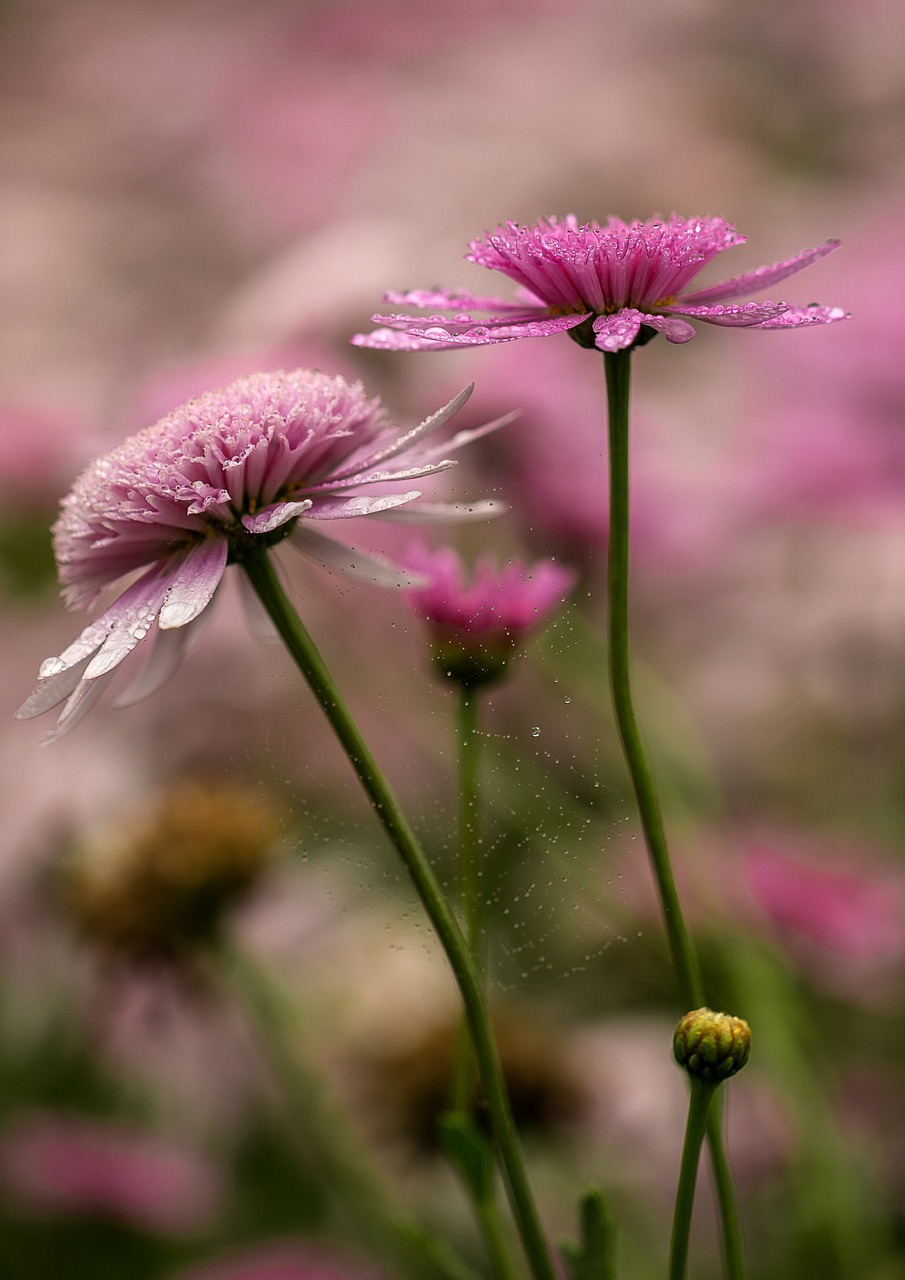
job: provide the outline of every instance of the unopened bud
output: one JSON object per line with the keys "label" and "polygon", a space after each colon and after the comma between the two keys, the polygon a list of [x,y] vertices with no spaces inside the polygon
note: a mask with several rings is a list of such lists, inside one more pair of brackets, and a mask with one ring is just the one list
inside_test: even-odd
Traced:
{"label": "unopened bud", "polygon": [[737,1073],[748,1060],[751,1036],[749,1026],[743,1019],[704,1008],[688,1012],[680,1021],[674,1033],[673,1044],[674,1057],[692,1078],[716,1084]]}

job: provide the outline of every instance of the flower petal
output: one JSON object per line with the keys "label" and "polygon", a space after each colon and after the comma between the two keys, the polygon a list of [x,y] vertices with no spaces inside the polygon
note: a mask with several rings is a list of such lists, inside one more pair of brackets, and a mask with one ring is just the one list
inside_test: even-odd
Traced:
{"label": "flower petal", "polygon": [[284,502],[265,507],[254,515],[243,515],[242,520],[243,525],[250,533],[257,534],[268,533],[308,510],[312,504],[310,499],[296,501]]}
{"label": "flower petal", "polygon": [[378,513],[377,518],[395,523],[444,523],[473,519],[485,519],[504,514],[509,508],[505,502],[489,499],[466,503],[427,502],[400,509],[389,510]]}
{"label": "flower petal", "polygon": [[663,333],[667,340],[673,343],[685,343],[696,336],[696,332],[693,326],[686,321],[676,316],[671,315],[667,316],[644,313],[642,317],[642,324]]}
{"label": "flower petal", "polygon": [[361,495],[334,499],[327,495],[318,501],[307,514],[309,519],[338,519],[374,515],[411,502],[421,496],[421,490],[413,490],[401,494]]}
{"label": "flower petal", "polygon": [[682,305],[718,301],[761,291],[793,275],[837,249],[841,242],[836,238],[813,248],[803,251],[789,259],[772,265],[762,266],[752,271],[698,291],[680,296],[678,300]]}
{"label": "flower petal", "polygon": [[168,564],[163,572],[160,566],[156,566],[125,591],[105,615],[110,621],[109,634],[85,670],[84,679],[90,681],[112,670],[146,637],[158,614],[174,576],[172,566]]}
{"label": "flower petal", "polygon": [[158,626],[163,630],[182,627],[193,621],[208,605],[223,576],[228,557],[228,543],[225,537],[212,537],[201,544],[186,557],[170,582],[159,615]]}
{"label": "flower petal", "polygon": [[[392,329],[380,328],[369,335],[356,335],[352,340],[355,345],[398,350],[448,350],[463,346],[489,345],[529,337],[546,337],[575,327],[589,318],[590,313],[564,315],[552,317],[539,310],[523,319],[500,324],[476,325],[461,332],[452,332],[456,327],[455,322],[445,322],[424,326],[424,320],[399,317],[399,321],[408,320],[410,327],[402,334],[396,335]],[[401,343],[396,341],[397,335],[403,339]]]}
{"label": "flower petal", "polygon": [[633,308],[625,308],[611,315],[601,316],[594,320],[593,328],[596,335],[596,346],[606,352],[614,352],[631,346],[637,336],[644,317],[641,312]]}
{"label": "flower petal", "polygon": [[297,527],[289,537],[288,542],[298,550],[316,560],[324,568],[380,586],[405,588],[422,584],[422,578],[401,569],[385,560],[354,549],[306,526],[302,528]]}
{"label": "flower petal", "polygon": [[[93,650],[72,665],[55,670],[49,674],[40,678],[37,686],[15,714],[16,719],[24,720],[38,716],[58,705],[69,697],[82,679],[84,671],[92,655]],[[61,659],[47,660],[56,663]],[[104,629],[104,639],[107,633]]]}
{"label": "flower petal", "polygon": [[400,453],[405,451],[443,426],[454,416],[470,397],[474,389],[474,383],[470,383],[448,403],[424,420],[419,425],[398,437],[387,446],[354,463],[353,465],[332,473],[329,480],[331,487],[338,481],[351,477],[358,477],[364,472],[382,464]]}
{"label": "flower petal", "polygon": [[441,310],[464,311],[474,310],[496,312],[520,311],[525,309],[525,302],[515,303],[496,298],[474,295],[463,290],[444,291],[440,290],[414,290],[405,292],[387,291],[383,296],[383,300],[393,305],[404,305]]}
{"label": "flower petal", "polygon": [[[319,494],[329,494],[374,483],[384,484],[425,477],[448,469],[456,465],[456,461],[449,459],[442,459],[396,471],[371,471],[361,474],[354,474],[338,482],[331,479],[308,489],[307,492],[314,495],[316,501]],[[444,447],[443,452],[449,451]]]}
{"label": "flower petal", "polygon": [[59,739],[78,725],[98,701],[112,676],[112,670],[102,677],[90,680],[86,679],[81,680],[67,702],[57,721],[56,726],[43,737],[43,744],[49,744]]}
{"label": "flower petal", "polygon": [[790,310],[789,303],[765,301],[740,304],[718,304],[694,306],[679,305],[666,309],[669,315],[686,315],[708,323],[726,327],[742,327],[761,326],[763,322],[772,320]]}
{"label": "flower petal", "polygon": [[136,704],[153,694],[169,680],[179,667],[188,649],[197,635],[197,628],[157,629],[150,657],[139,675],[116,699],[114,705],[118,708],[125,708]]}
{"label": "flower petal", "polygon": [[828,307],[812,304],[804,308],[789,307],[780,315],[753,326],[759,329],[784,329],[831,323],[850,317],[850,313],[836,307]]}

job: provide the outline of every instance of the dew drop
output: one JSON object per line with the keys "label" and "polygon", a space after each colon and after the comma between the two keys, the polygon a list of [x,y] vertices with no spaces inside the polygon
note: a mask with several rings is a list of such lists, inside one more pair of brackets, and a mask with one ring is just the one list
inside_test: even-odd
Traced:
{"label": "dew drop", "polygon": [[532,736],[536,738],[540,736],[542,730],[536,726],[532,730]]}

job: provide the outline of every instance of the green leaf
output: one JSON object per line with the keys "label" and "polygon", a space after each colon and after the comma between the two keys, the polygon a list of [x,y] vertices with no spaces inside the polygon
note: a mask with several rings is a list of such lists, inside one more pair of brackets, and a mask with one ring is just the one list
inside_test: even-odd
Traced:
{"label": "green leaf", "polygon": [[580,1223],[580,1237],[578,1245],[566,1240],[558,1243],[559,1250],[565,1261],[571,1280],[616,1280],[616,1260],[615,1256],[616,1228],[615,1220],[600,1191],[592,1188],[584,1197],[579,1205]]}
{"label": "green leaf", "polygon": [[438,1137],[444,1153],[455,1167],[478,1203],[484,1203],[492,1195],[495,1166],[493,1151],[489,1139],[465,1112],[447,1112],[438,1120]]}

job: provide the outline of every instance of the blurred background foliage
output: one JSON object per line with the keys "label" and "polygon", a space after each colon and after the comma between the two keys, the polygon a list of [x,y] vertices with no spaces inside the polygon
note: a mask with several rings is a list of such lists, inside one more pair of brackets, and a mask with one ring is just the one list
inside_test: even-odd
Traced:
{"label": "blurred background foliage", "polygon": [[[150,702],[122,711],[105,702],[72,737],[41,751],[41,727],[11,722],[41,659],[70,640],[73,628],[56,595],[48,530],[59,498],[87,460],[194,394],[256,369],[305,365],[364,379],[400,422],[412,423],[474,378],[473,423],[518,407],[522,418],[464,458],[445,488],[452,496],[502,496],[510,514],[455,535],[464,554],[555,556],[581,574],[571,601],[482,708],[483,838],[500,1043],[550,1233],[573,1235],[578,1193],[599,1184],[618,1215],[620,1277],[662,1276],[684,1115],[684,1084],[669,1055],[675,993],[604,687],[605,456],[601,367],[564,338],[411,358],[350,348],[386,289],[438,285],[497,290],[462,254],[469,239],[507,219],[721,213],[751,237],[721,274],[730,275],[839,235],[844,248],[794,281],[789,301],[844,305],[853,319],[830,330],[780,334],[704,330],[688,348],[652,342],[635,357],[633,620],[639,700],[712,1002],[751,1021],[755,1052],[729,1096],[729,1144],[739,1183],[752,1280],[895,1280],[905,1266],[905,862],[905,394],[902,226],[905,14],[893,0],[833,1],[391,0],[7,0],[0,11],[0,368],[0,626],[3,642],[0,864],[0,1275],[5,1279],[338,1279],[393,1270],[350,1225],[318,1151],[222,948],[223,935],[288,997],[288,1047],[351,1112],[353,1131],[413,1213],[486,1271],[461,1195],[436,1152],[433,1123],[449,1074],[456,1001],[446,972],[340,754],[282,653],[255,640],[230,593],[176,679]],[[292,593],[447,883],[455,882],[453,711],[448,691],[432,681],[424,636],[399,597],[286,562]],[[189,916],[159,911],[165,878],[114,881],[141,849],[173,847],[174,821],[201,861]],[[210,812],[229,809],[222,789],[242,789],[262,810],[254,874],[210,881],[228,840]],[[705,1184],[693,1233],[695,1276],[719,1276],[718,1237]],[[79,895],[77,870],[94,859],[141,917],[123,926],[123,898]]]}

